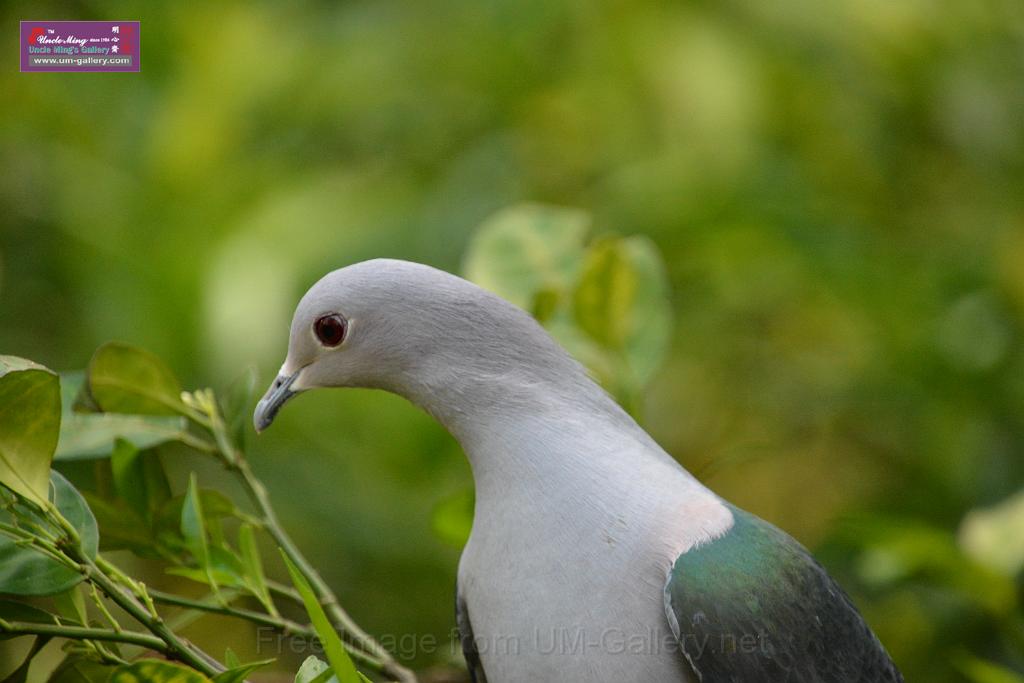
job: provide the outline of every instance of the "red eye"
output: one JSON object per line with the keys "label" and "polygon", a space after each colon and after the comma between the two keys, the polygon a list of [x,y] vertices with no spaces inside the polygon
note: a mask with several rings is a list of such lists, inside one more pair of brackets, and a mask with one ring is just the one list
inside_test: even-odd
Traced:
{"label": "red eye", "polygon": [[318,318],[314,324],[314,331],[317,338],[324,346],[335,347],[339,345],[344,341],[347,330],[347,321],[341,316],[337,314],[330,314]]}

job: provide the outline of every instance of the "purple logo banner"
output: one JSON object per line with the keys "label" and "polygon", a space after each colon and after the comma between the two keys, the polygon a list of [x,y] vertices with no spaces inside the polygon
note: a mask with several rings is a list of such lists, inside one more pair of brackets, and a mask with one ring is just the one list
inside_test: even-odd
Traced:
{"label": "purple logo banner", "polygon": [[20,71],[25,72],[139,72],[141,67],[140,34],[140,21],[21,21],[20,26],[20,40],[21,52]]}

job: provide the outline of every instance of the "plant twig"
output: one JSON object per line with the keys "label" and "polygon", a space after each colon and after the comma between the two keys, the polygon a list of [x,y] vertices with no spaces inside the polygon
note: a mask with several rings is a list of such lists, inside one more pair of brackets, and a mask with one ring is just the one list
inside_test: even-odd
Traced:
{"label": "plant twig", "polygon": [[[273,616],[265,613],[203,600],[195,600],[152,589],[148,592],[155,602],[211,614],[242,619],[256,624],[273,628],[290,637],[297,636],[310,639],[318,638],[312,627],[285,618]],[[346,649],[354,660],[378,673],[390,675],[391,671],[384,661],[352,646],[345,642]]]}
{"label": "plant twig", "polygon": [[299,605],[302,605],[302,599],[296,590],[292,587],[268,578],[265,582],[269,590],[283,597],[285,597],[293,601]]}
{"label": "plant twig", "polygon": [[270,626],[280,630],[287,635],[295,635],[310,636],[314,635],[313,630],[309,627],[294,621],[280,617],[275,617],[265,613],[218,603],[191,599],[169,593],[150,589],[149,594],[155,602],[225,616],[244,619],[260,625]]}
{"label": "plant twig", "polygon": [[356,624],[339,603],[336,596],[319,574],[310,564],[280,524],[263,484],[254,474],[244,456],[237,451],[234,458],[225,464],[238,474],[247,492],[263,518],[264,528],[308,581],[335,627],[373,658],[381,661],[383,674],[393,677],[402,683],[415,683],[416,678],[413,672],[399,664],[386,649]]}
{"label": "plant twig", "polygon": [[63,565],[71,569],[80,570],[79,566],[65,555],[57,545],[43,538],[34,535],[16,526],[0,522],[0,534],[10,538],[20,545],[30,546],[37,551],[48,556]]}
{"label": "plant twig", "polygon": [[86,570],[89,580],[93,582],[116,604],[161,640],[165,645],[164,653],[169,657],[180,660],[204,674],[212,676],[219,672],[218,667],[212,665],[209,656],[177,636],[165,625],[161,617],[153,610],[137,597],[127,592],[97,566],[95,562],[87,557],[81,557],[82,564]]}
{"label": "plant twig", "polygon": [[382,673],[395,678],[402,683],[416,683],[416,677],[412,671],[400,665],[384,647],[358,626],[341,606],[332,590],[306,559],[279,522],[262,482],[254,475],[242,451],[235,447],[228,433],[218,405],[211,391],[205,390],[182,395],[183,400],[193,411],[204,411],[203,420],[195,421],[209,431],[218,447],[218,455],[228,469],[237,474],[242,484],[258,511],[262,528],[268,533],[308,581],[335,628],[373,660],[379,660]]}
{"label": "plant twig", "polygon": [[116,642],[140,646],[170,656],[174,656],[167,643],[157,636],[140,632],[74,626],[55,624],[32,623],[0,620],[0,633],[11,635],[31,635],[46,636],[80,640]]}

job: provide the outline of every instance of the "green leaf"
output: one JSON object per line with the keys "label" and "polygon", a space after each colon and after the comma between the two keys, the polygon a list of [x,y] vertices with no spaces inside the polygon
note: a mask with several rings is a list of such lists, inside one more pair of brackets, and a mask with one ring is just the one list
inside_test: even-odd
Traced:
{"label": "green leaf", "polygon": [[153,559],[162,557],[158,549],[161,540],[140,516],[122,500],[107,501],[89,492],[83,492],[83,496],[93,512],[99,526],[102,551],[121,550],[129,550],[142,557]]}
{"label": "green leaf", "polygon": [[[82,574],[33,549],[19,545],[7,536],[0,535],[0,592],[18,595],[50,595],[68,590],[83,579]],[[98,552],[99,536],[95,518],[82,496],[60,473],[53,471],[50,477],[52,489],[52,500],[60,512],[78,531],[84,551],[88,556],[94,558]],[[43,527],[48,523],[35,512],[19,513]],[[2,511],[0,519],[9,524],[16,523],[15,514],[10,511]]]}
{"label": "green leaf", "polygon": [[82,591],[82,584],[78,584],[67,591],[54,595],[54,602],[58,612],[65,621],[72,622],[77,622],[83,625],[88,625],[88,618],[84,594]]}
{"label": "green leaf", "polygon": [[981,563],[1008,576],[1014,576],[1024,568],[1024,489],[994,506],[970,511],[964,519],[959,532],[959,544],[969,556]]}
{"label": "green leaf", "polygon": [[141,451],[171,441],[181,441],[187,436],[186,419],[182,417],[162,416],[128,415],[113,413],[87,413],[65,412],[62,421],[60,435],[55,458],[59,460],[78,460],[104,458],[111,454],[116,440],[121,439],[129,442]]}
{"label": "green leaf", "polygon": [[640,237],[619,238],[606,237],[595,241],[588,251],[578,285],[573,296],[573,316],[579,327],[601,346],[620,353],[626,362],[625,380],[632,390],[641,387],[652,375],[664,357],[671,330],[671,308],[668,296],[669,287],[664,267],[656,248],[648,239]]}
{"label": "green leaf", "polygon": [[102,664],[93,660],[81,657],[75,653],[67,657],[47,679],[47,683],[106,683],[115,667]]}
{"label": "green leaf", "polygon": [[91,398],[85,387],[85,373],[80,371],[60,374],[62,413],[60,436],[55,456],[56,460],[71,460],[100,458],[109,456],[118,438],[125,439],[141,450],[170,441],[181,440],[187,436],[187,422],[183,416],[152,416],[97,412],[94,406],[82,406],[81,396]]}
{"label": "green leaf", "polygon": [[118,342],[110,342],[97,349],[88,365],[87,376],[89,392],[103,412],[151,415],[177,415],[187,410],[181,400],[181,386],[171,370],[156,356],[146,351]]}
{"label": "green leaf", "polygon": [[[226,661],[229,667],[227,670],[213,677],[213,683],[242,683],[248,675],[255,670],[273,663],[275,659],[268,659],[245,664],[239,664],[236,655],[233,663]],[[233,654],[229,648],[227,652]]]}
{"label": "green leaf", "polygon": [[269,592],[266,582],[261,559],[255,538],[254,530],[251,524],[243,524],[239,529],[239,542],[240,558],[244,566],[246,584],[251,591],[260,601],[270,614],[275,615],[277,611]]}
{"label": "green leaf", "polygon": [[551,312],[551,298],[570,290],[582,258],[584,240],[590,224],[589,216],[584,211],[534,204],[522,204],[499,212],[485,222],[475,234],[468,248],[463,270],[468,279],[530,312]]}
{"label": "green leaf", "polygon": [[[176,552],[188,550],[181,529],[182,514],[185,502],[185,495],[178,495],[164,503],[156,515],[153,527],[155,537],[160,545]],[[207,531],[208,539],[212,536],[214,527],[220,527],[222,519],[242,515],[231,500],[219,492],[211,489],[200,489],[199,498]],[[213,546],[208,542],[212,550]]]}
{"label": "green leaf", "polygon": [[320,660],[314,656],[309,656],[304,661],[300,667],[294,679],[294,683],[326,683],[328,680],[337,682],[337,680],[328,664]]}
{"label": "green leaf", "polygon": [[967,679],[974,683],[1024,683],[1024,676],[1005,667],[971,656],[966,656],[961,658],[956,662],[957,666]]}
{"label": "green leaf", "polygon": [[110,676],[108,683],[210,683],[210,679],[198,672],[184,666],[165,661],[150,659],[144,659],[131,664],[118,667]]}
{"label": "green leaf", "polygon": [[857,570],[861,580],[872,587],[881,588],[916,579],[940,585],[944,590],[958,593],[966,600],[1001,616],[1016,609],[1016,590],[1012,578],[976,562],[961,552],[952,534],[947,530],[918,523],[910,523],[907,519],[878,517],[861,520],[857,525],[855,543],[866,548],[857,562]]}
{"label": "green leaf", "polygon": [[221,400],[221,409],[225,418],[227,430],[235,446],[240,449],[244,449],[245,443],[245,436],[249,429],[257,384],[257,375],[255,369],[250,366],[229,387],[225,396]]}
{"label": "green leaf", "polygon": [[243,562],[229,547],[212,545],[208,543],[208,564],[204,567],[195,568],[187,567],[172,567],[167,569],[166,573],[190,579],[209,586],[214,589],[221,587],[228,587],[246,590],[251,590],[247,581]]}
{"label": "green leaf", "polygon": [[[218,491],[211,489],[200,489],[198,493],[204,517],[209,529],[210,523],[226,518],[240,516],[240,512],[232,500]],[[180,533],[180,525],[182,512],[186,499],[186,495],[177,495],[164,502],[156,516],[155,522],[158,527],[172,527],[176,533]]]}
{"label": "green leaf", "polygon": [[141,451],[125,440],[118,439],[111,455],[111,465],[115,487],[119,496],[126,501],[139,516],[148,521],[152,521],[157,510],[171,498],[171,489],[162,464],[157,453]]}
{"label": "green leaf", "polygon": [[225,651],[224,663],[228,669],[237,668],[241,666],[241,662],[234,651],[229,646]]}
{"label": "green leaf", "polygon": [[300,594],[311,622],[323,647],[329,663],[340,683],[360,683],[359,675],[340,638],[330,623],[316,595],[307,581],[287,555],[282,549],[281,553],[293,583]]}
{"label": "green leaf", "polygon": [[432,529],[438,537],[456,547],[461,548],[468,541],[472,527],[474,514],[475,496],[472,488],[467,488],[443,499],[434,508],[432,515]]}
{"label": "green leaf", "polygon": [[61,418],[59,381],[57,375],[44,367],[23,359],[11,356],[0,356],[0,483],[37,504],[44,504],[47,499],[50,465],[57,443]]}
{"label": "green leaf", "polygon": [[181,530],[186,546],[199,566],[203,570],[210,585],[214,592],[218,592],[218,586],[212,571],[206,527],[196,476],[194,472],[190,476],[189,487],[182,507],[181,524]]}
{"label": "green leaf", "polygon": [[33,660],[52,638],[48,637],[36,637],[22,664],[2,681],[2,683],[26,683],[28,679],[29,670]]}

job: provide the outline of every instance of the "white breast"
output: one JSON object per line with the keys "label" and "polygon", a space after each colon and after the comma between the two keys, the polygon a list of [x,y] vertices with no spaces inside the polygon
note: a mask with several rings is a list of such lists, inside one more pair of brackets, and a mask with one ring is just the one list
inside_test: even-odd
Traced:
{"label": "white breast", "polygon": [[732,524],[732,515],[719,499],[643,438],[623,438],[621,432],[601,434],[602,426],[589,425],[585,431],[588,448],[579,449],[582,433],[571,424],[552,433],[539,426],[521,433],[530,435],[506,444],[517,451],[502,454],[506,467],[489,467],[484,473],[474,464],[478,492],[473,532],[459,566],[459,589],[467,609],[489,683],[548,681],[591,683],[681,683],[690,675],[665,617],[662,594],[669,571],[677,556],[695,544],[722,535]]}

